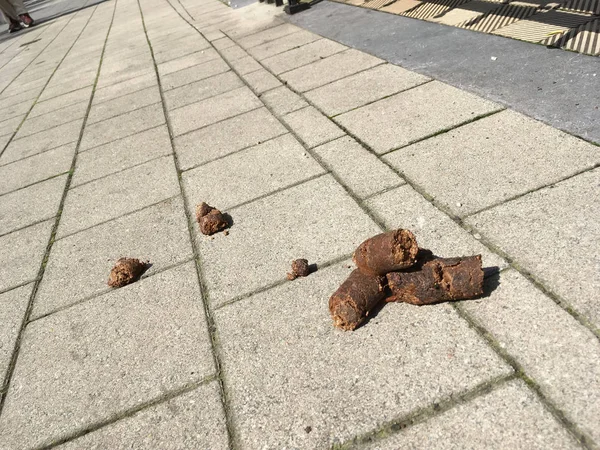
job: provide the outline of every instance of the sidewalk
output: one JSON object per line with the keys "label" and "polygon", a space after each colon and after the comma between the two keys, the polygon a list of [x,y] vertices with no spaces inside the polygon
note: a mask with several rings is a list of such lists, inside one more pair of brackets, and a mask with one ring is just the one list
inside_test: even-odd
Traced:
{"label": "sidewalk", "polygon": [[[44,24],[27,35],[0,43],[0,324],[0,448],[123,449],[315,448],[424,449],[600,449],[600,207],[600,154],[598,146],[476,96],[286,23],[278,9],[260,4],[234,10],[215,0],[109,0]],[[489,274],[483,299],[423,307],[389,303],[364,326],[351,333],[333,329],[327,299],[352,270],[351,253],[367,237],[398,226],[415,231],[419,244],[442,256],[481,254]],[[124,255],[153,263],[140,282],[113,291],[105,284],[112,265]],[[203,200],[230,214],[234,222],[228,235],[202,236],[194,220],[195,205]],[[288,282],[285,274],[296,257],[319,265],[311,276]]]}

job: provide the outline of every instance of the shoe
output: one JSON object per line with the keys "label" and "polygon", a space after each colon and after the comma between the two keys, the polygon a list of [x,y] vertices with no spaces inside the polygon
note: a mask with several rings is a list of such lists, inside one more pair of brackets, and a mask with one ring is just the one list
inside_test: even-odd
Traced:
{"label": "shoe", "polygon": [[8,32],[11,33],[13,33],[21,30],[22,28],[21,24],[18,22],[11,20],[9,26]]}
{"label": "shoe", "polygon": [[20,19],[22,24],[27,28],[34,25],[34,21],[28,13],[26,13],[19,16]]}

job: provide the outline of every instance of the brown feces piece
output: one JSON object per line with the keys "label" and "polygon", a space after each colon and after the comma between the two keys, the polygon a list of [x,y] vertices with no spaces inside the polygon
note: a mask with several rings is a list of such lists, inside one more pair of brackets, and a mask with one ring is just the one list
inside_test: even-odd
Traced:
{"label": "brown feces piece", "polygon": [[108,283],[109,287],[121,287],[131,283],[137,281],[144,272],[149,266],[149,262],[143,262],[138,259],[132,258],[120,258],[116,263],[109,276]]}
{"label": "brown feces piece", "polygon": [[414,265],[419,248],[418,247],[415,236],[409,230],[399,229],[392,231],[377,235],[363,242],[354,252],[353,259],[359,269],[366,274],[384,276],[388,273],[408,268]]}
{"label": "brown feces piece", "polygon": [[367,318],[370,312],[374,308],[382,301],[385,296],[385,277],[373,276],[365,274],[356,268],[345,281],[330,298],[329,303],[329,307],[335,326],[344,330],[354,330]]}
{"label": "brown feces piece", "polygon": [[201,232],[206,235],[211,235],[227,228],[228,223],[221,211],[203,202],[196,207],[196,219],[199,224]]}
{"label": "brown feces piece", "polygon": [[293,280],[298,277],[307,277],[310,273],[310,268],[308,262],[308,260],[304,259],[297,259],[292,262],[292,271],[289,273],[287,275],[288,280]]}
{"label": "brown feces piece", "polygon": [[388,286],[392,293],[387,302],[397,301],[420,305],[430,304],[445,301],[467,299],[477,297],[483,293],[483,285],[484,273],[482,269],[481,254],[472,257],[454,258],[436,258],[424,263],[419,270],[407,272],[394,272],[387,274]]}

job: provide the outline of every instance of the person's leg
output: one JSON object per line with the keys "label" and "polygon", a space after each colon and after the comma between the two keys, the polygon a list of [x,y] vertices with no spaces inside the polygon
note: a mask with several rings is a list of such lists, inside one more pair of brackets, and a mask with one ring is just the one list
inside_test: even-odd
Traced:
{"label": "person's leg", "polygon": [[9,1],[13,8],[16,12],[17,16],[23,15],[24,14],[28,14],[28,12],[23,2],[23,0],[4,0],[5,1]]}
{"label": "person's leg", "polygon": [[10,2],[17,14],[21,23],[26,27],[33,26],[34,22],[27,10],[22,0],[3,0]]}
{"label": "person's leg", "polygon": [[10,23],[14,21],[19,21],[19,15],[11,3],[7,0],[0,0],[0,10],[5,18],[7,23],[11,24]]}

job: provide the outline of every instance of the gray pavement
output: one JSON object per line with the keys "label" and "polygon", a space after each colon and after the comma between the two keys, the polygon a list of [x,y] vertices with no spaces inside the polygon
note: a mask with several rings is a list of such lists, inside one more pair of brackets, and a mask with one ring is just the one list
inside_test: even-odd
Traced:
{"label": "gray pavement", "polygon": [[[0,450],[45,448],[244,449],[285,448],[600,449],[600,298],[598,146],[493,101],[450,85],[432,74],[421,74],[285,22],[278,9],[264,4],[232,9],[216,0],[110,0],[55,18],[32,30],[40,40],[19,48],[20,36],[0,42],[0,290]],[[443,256],[482,254],[487,290],[481,299],[422,307],[389,303],[354,333],[334,330],[327,306],[329,296],[352,270],[351,253],[367,236],[398,227],[413,229],[420,244]],[[194,219],[195,206],[203,200],[230,213],[233,223],[227,235],[202,236]],[[124,255],[153,263],[140,281],[115,291],[105,284],[112,265]],[[307,278],[288,281],[289,262],[303,256],[319,268]]]}
{"label": "gray pavement", "polygon": [[330,1],[323,1],[307,11],[285,18],[290,22],[325,37],[366,52],[406,68],[492,100],[560,129],[600,144],[600,97],[598,93],[600,82],[600,61],[597,56],[589,56],[506,38],[418,20]]}

